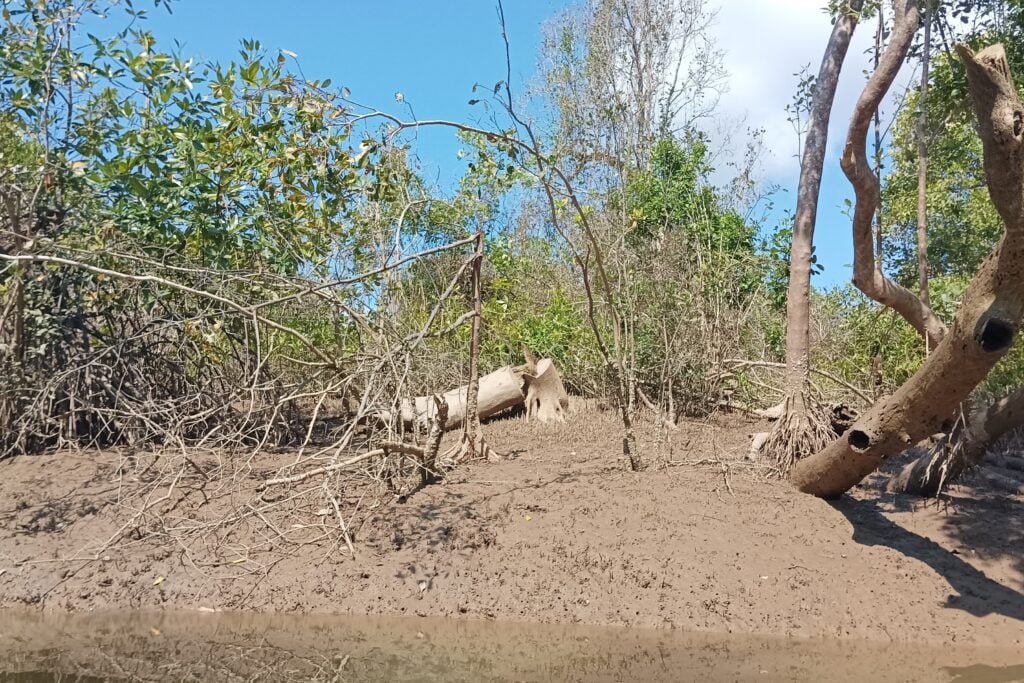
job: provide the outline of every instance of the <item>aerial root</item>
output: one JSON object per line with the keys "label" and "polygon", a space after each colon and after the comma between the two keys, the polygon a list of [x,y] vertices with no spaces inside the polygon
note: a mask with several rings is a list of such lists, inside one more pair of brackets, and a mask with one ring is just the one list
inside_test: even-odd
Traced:
{"label": "aerial root", "polygon": [[833,412],[811,396],[806,394],[795,398],[789,397],[783,402],[780,416],[760,445],[760,454],[773,466],[775,475],[779,477],[785,477],[796,462],[824,448],[835,439],[836,434],[833,428]]}

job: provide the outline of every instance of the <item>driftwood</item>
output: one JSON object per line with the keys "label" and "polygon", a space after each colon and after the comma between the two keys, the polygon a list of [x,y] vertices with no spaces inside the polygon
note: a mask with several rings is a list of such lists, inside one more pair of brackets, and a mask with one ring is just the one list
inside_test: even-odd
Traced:
{"label": "driftwood", "polygon": [[564,422],[565,412],[568,408],[568,395],[564,388],[560,375],[554,365],[553,360],[547,358],[536,360],[527,348],[523,348],[527,361],[526,370],[526,381],[527,391],[525,399],[528,419],[535,419],[541,422]]}
{"label": "driftwood", "polygon": [[[527,363],[521,366],[506,366],[480,377],[477,412],[481,419],[495,415],[521,404],[526,404],[528,419],[544,422],[563,422],[568,405],[568,397],[553,360],[548,358],[537,360],[527,350]],[[407,427],[426,427],[432,423],[436,407],[433,396],[422,396],[402,401],[402,419]],[[460,428],[466,420],[468,385],[444,393],[442,397],[448,408],[448,416],[444,427],[446,431]]]}

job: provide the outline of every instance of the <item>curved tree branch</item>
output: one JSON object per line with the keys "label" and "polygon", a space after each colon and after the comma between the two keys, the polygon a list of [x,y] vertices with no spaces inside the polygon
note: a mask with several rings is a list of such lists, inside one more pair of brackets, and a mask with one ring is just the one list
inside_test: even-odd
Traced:
{"label": "curved tree branch", "polygon": [[867,156],[866,139],[872,118],[903,64],[919,22],[919,12],[916,0],[907,0],[898,11],[890,41],[879,61],[878,66],[865,86],[853,112],[846,144],[841,161],[842,169],[853,186],[856,198],[853,220],[854,264],[853,282],[857,288],[870,298],[896,311],[926,340],[930,351],[939,345],[946,332],[946,326],[919,297],[909,290],[889,280],[876,265],[872,229],[872,221],[880,198],[880,187]]}

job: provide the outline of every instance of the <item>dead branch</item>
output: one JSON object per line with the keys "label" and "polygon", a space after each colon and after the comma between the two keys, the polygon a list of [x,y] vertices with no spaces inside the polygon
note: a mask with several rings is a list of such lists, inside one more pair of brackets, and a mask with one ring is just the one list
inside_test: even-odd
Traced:
{"label": "dead branch", "polygon": [[259,322],[269,327],[285,333],[300,341],[307,349],[318,357],[325,366],[334,367],[335,361],[326,354],[304,334],[268,318],[258,315],[256,307],[244,306],[228,298],[155,275],[139,275],[120,272],[61,257],[38,254],[8,255],[0,252],[0,260],[11,262],[24,262],[47,263],[71,267],[95,274],[141,283],[147,282],[157,284],[218,303],[229,309]]}
{"label": "dead branch", "polygon": [[[811,367],[810,372],[833,382],[847,389],[860,398],[868,405],[874,404],[874,400],[862,390],[832,373],[817,368]],[[785,369],[786,364],[767,361],[758,361],[739,359],[728,359],[723,363],[731,365],[734,369],[747,366],[752,367],[759,367]]]}
{"label": "dead branch", "polygon": [[266,480],[257,486],[257,491],[262,491],[272,486],[302,482],[312,477],[349,468],[373,458],[384,456],[390,453],[399,453],[424,458],[425,450],[421,447],[410,444],[397,442],[386,442],[380,447],[350,458],[344,461],[317,468],[298,474],[284,477],[280,477]]}

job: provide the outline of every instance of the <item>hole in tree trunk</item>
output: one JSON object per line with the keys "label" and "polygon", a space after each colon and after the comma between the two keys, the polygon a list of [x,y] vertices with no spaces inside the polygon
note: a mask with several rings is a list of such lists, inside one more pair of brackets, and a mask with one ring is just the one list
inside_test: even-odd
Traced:
{"label": "hole in tree trunk", "polygon": [[1020,137],[1024,129],[1024,120],[1022,120],[1022,113],[1016,110],[1013,117],[1013,132],[1015,137]]}
{"label": "hole in tree trunk", "polygon": [[850,430],[848,438],[848,442],[853,449],[859,452],[865,451],[871,444],[871,440],[868,434],[861,430]]}
{"label": "hole in tree trunk", "polygon": [[1014,335],[1014,330],[1012,325],[1005,321],[995,318],[991,318],[982,322],[982,326],[978,336],[978,340],[983,350],[987,352],[994,352],[1004,350],[1010,347],[1013,341]]}

